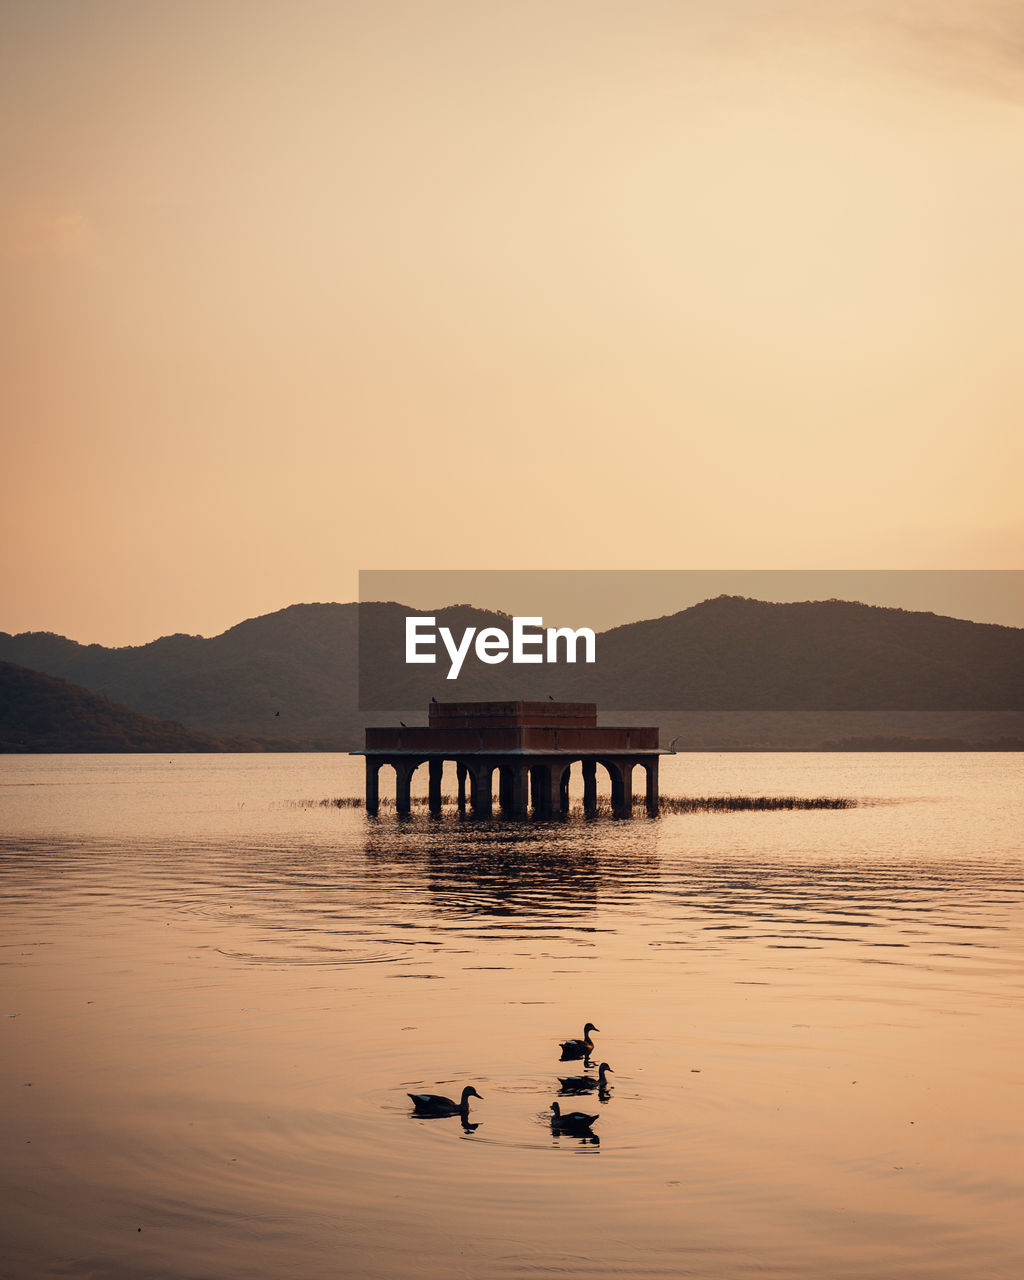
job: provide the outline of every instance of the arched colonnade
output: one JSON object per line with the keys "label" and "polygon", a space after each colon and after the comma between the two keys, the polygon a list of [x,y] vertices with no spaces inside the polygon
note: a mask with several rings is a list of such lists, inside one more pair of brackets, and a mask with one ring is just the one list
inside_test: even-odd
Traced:
{"label": "arched colonnade", "polygon": [[597,769],[600,765],[607,773],[610,783],[612,812],[621,817],[633,814],[633,769],[640,764],[646,772],[646,811],[653,816],[658,810],[658,752],[626,755],[552,755],[523,756],[366,753],[366,810],[375,814],[379,808],[379,772],[382,765],[392,765],[396,775],[396,810],[403,815],[411,810],[411,781],[416,770],[426,762],[429,772],[428,803],[431,813],[442,809],[442,777],[445,760],[452,760],[456,766],[458,807],[464,811],[468,803],[474,816],[486,817],[492,814],[494,771],[499,770],[498,801],[502,816],[524,817],[532,812],[535,816],[554,817],[568,812],[570,769],[575,762],[582,765],[584,811],[591,814],[597,810]]}

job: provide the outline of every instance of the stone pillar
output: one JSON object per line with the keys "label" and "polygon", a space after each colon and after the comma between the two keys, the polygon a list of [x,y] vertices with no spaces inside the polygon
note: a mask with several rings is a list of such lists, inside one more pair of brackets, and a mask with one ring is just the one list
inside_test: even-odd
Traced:
{"label": "stone pillar", "polygon": [[433,814],[440,814],[442,806],[442,791],[443,759],[429,759],[429,811]]}
{"label": "stone pillar", "polygon": [[561,772],[559,802],[559,813],[563,814],[567,814],[569,809],[569,787],[571,771],[571,764],[567,764]]}
{"label": "stone pillar", "polygon": [[612,780],[612,807],[615,815],[621,817],[630,817],[632,813],[632,763],[627,759],[620,758],[611,763],[610,771]]}
{"label": "stone pillar", "polygon": [[526,765],[515,764],[510,767],[510,797],[509,812],[516,817],[525,817],[528,811],[529,791],[529,774]]}
{"label": "stone pillar", "polygon": [[396,813],[407,816],[411,810],[411,779],[418,762],[412,761],[397,761],[396,766]]}
{"label": "stone pillar", "polygon": [[597,804],[597,793],[596,778],[597,762],[593,759],[584,759],[582,763],[583,783],[583,805],[585,813],[592,814],[596,812]]}
{"label": "stone pillar", "polygon": [[486,817],[491,815],[492,809],[492,796],[491,792],[492,778],[492,768],[478,765],[471,773],[472,787],[472,810],[475,817]]}
{"label": "stone pillar", "polygon": [[547,818],[558,815],[560,804],[560,777],[556,768],[549,763],[533,765],[530,770],[530,781],[534,815]]}
{"label": "stone pillar", "polygon": [[528,812],[529,782],[527,767],[513,760],[512,763],[501,765],[499,773],[499,802],[503,816],[522,817]]}
{"label": "stone pillar", "polygon": [[646,806],[649,816],[657,816],[659,809],[659,758],[655,757],[646,762]]}
{"label": "stone pillar", "polygon": [[623,804],[623,776],[622,765],[620,761],[605,761],[609,773],[611,790],[611,805],[613,813],[617,814],[621,812]]}
{"label": "stone pillar", "polygon": [[556,817],[561,814],[562,794],[562,766],[555,761],[547,769],[546,808],[547,816]]}
{"label": "stone pillar", "polygon": [[530,802],[537,818],[544,814],[544,764],[530,764]]}
{"label": "stone pillar", "polygon": [[466,805],[466,794],[467,766],[459,760],[456,767],[457,781],[457,801],[459,810],[464,812]]}
{"label": "stone pillar", "polygon": [[621,763],[622,775],[622,784],[621,807],[622,817],[632,817],[632,802],[633,794],[632,779],[633,761],[627,760]]}
{"label": "stone pillar", "polygon": [[377,814],[379,810],[379,770],[381,766],[380,760],[370,756],[365,756],[365,806],[368,814]]}

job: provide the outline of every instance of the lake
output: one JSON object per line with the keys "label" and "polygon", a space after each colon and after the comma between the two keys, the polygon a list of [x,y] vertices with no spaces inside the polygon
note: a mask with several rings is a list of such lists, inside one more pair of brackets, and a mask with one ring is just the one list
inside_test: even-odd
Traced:
{"label": "lake", "polygon": [[[710,813],[540,823],[380,813],[302,803],[362,794],[362,761],[339,755],[0,756],[2,1197],[1,1275],[17,1278],[441,1278],[612,1277],[720,1280],[980,1280],[1024,1275],[1021,1007],[1024,990],[1024,772],[1019,754],[678,754],[662,761],[663,794],[851,796],[854,809]],[[559,1041],[580,1035],[586,1020],[597,1024],[593,1062],[611,1064],[608,1095],[561,1096],[559,1081],[583,1066],[559,1061]],[[429,1091],[457,1097],[465,1083],[479,1090],[468,1119],[416,1117],[406,1094]],[[598,1115],[588,1132],[553,1131],[550,1106]]]}

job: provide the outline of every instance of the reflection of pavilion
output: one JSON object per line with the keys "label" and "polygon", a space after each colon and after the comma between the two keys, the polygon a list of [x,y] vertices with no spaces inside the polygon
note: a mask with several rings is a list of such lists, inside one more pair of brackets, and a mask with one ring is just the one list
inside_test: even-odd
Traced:
{"label": "reflection of pavilion", "polygon": [[396,807],[399,813],[409,813],[411,780],[416,768],[426,761],[429,769],[429,805],[432,812],[440,811],[443,762],[456,762],[459,807],[465,806],[467,776],[473,813],[479,816],[491,813],[493,771],[499,769],[499,800],[503,814],[525,816],[531,804],[534,813],[552,817],[568,810],[569,769],[576,760],[582,764],[585,812],[596,811],[596,769],[599,764],[609,773],[613,811],[626,817],[632,813],[632,769],[639,763],[646,771],[646,810],[654,815],[658,808],[659,730],[655,727],[598,727],[595,703],[517,702],[431,703],[428,726],[366,728],[364,755],[366,759],[366,809],[372,813],[378,811],[378,778],[381,765],[393,765],[396,773]]}

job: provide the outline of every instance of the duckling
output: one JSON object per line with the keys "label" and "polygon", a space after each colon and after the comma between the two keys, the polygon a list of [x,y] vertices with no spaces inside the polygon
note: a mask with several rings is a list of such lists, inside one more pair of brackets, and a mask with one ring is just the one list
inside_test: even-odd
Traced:
{"label": "duckling", "polygon": [[565,1094],[580,1094],[590,1092],[596,1088],[602,1096],[609,1091],[605,1075],[613,1070],[606,1062],[602,1062],[599,1067],[598,1079],[588,1075],[560,1078],[561,1092]]}
{"label": "duckling", "polygon": [[448,1116],[461,1115],[464,1119],[468,1116],[469,1106],[468,1100],[471,1096],[482,1100],[482,1098],[473,1086],[466,1086],[461,1093],[461,1101],[457,1103],[447,1097],[431,1094],[408,1094],[416,1113],[423,1116]]}
{"label": "duckling", "polygon": [[579,1112],[561,1113],[559,1105],[556,1101],[551,1104],[550,1108],[552,1112],[551,1126],[554,1131],[562,1131],[579,1133],[589,1130],[594,1121],[600,1118],[599,1115],[590,1115]]}
{"label": "duckling", "polygon": [[561,1044],[561,1060],[573,1060],[587,1056],[595,1047],[590,1037],[590,1032],[601,1030],[588,1021],[584,1028],[582,1039],[571,1039]]}

